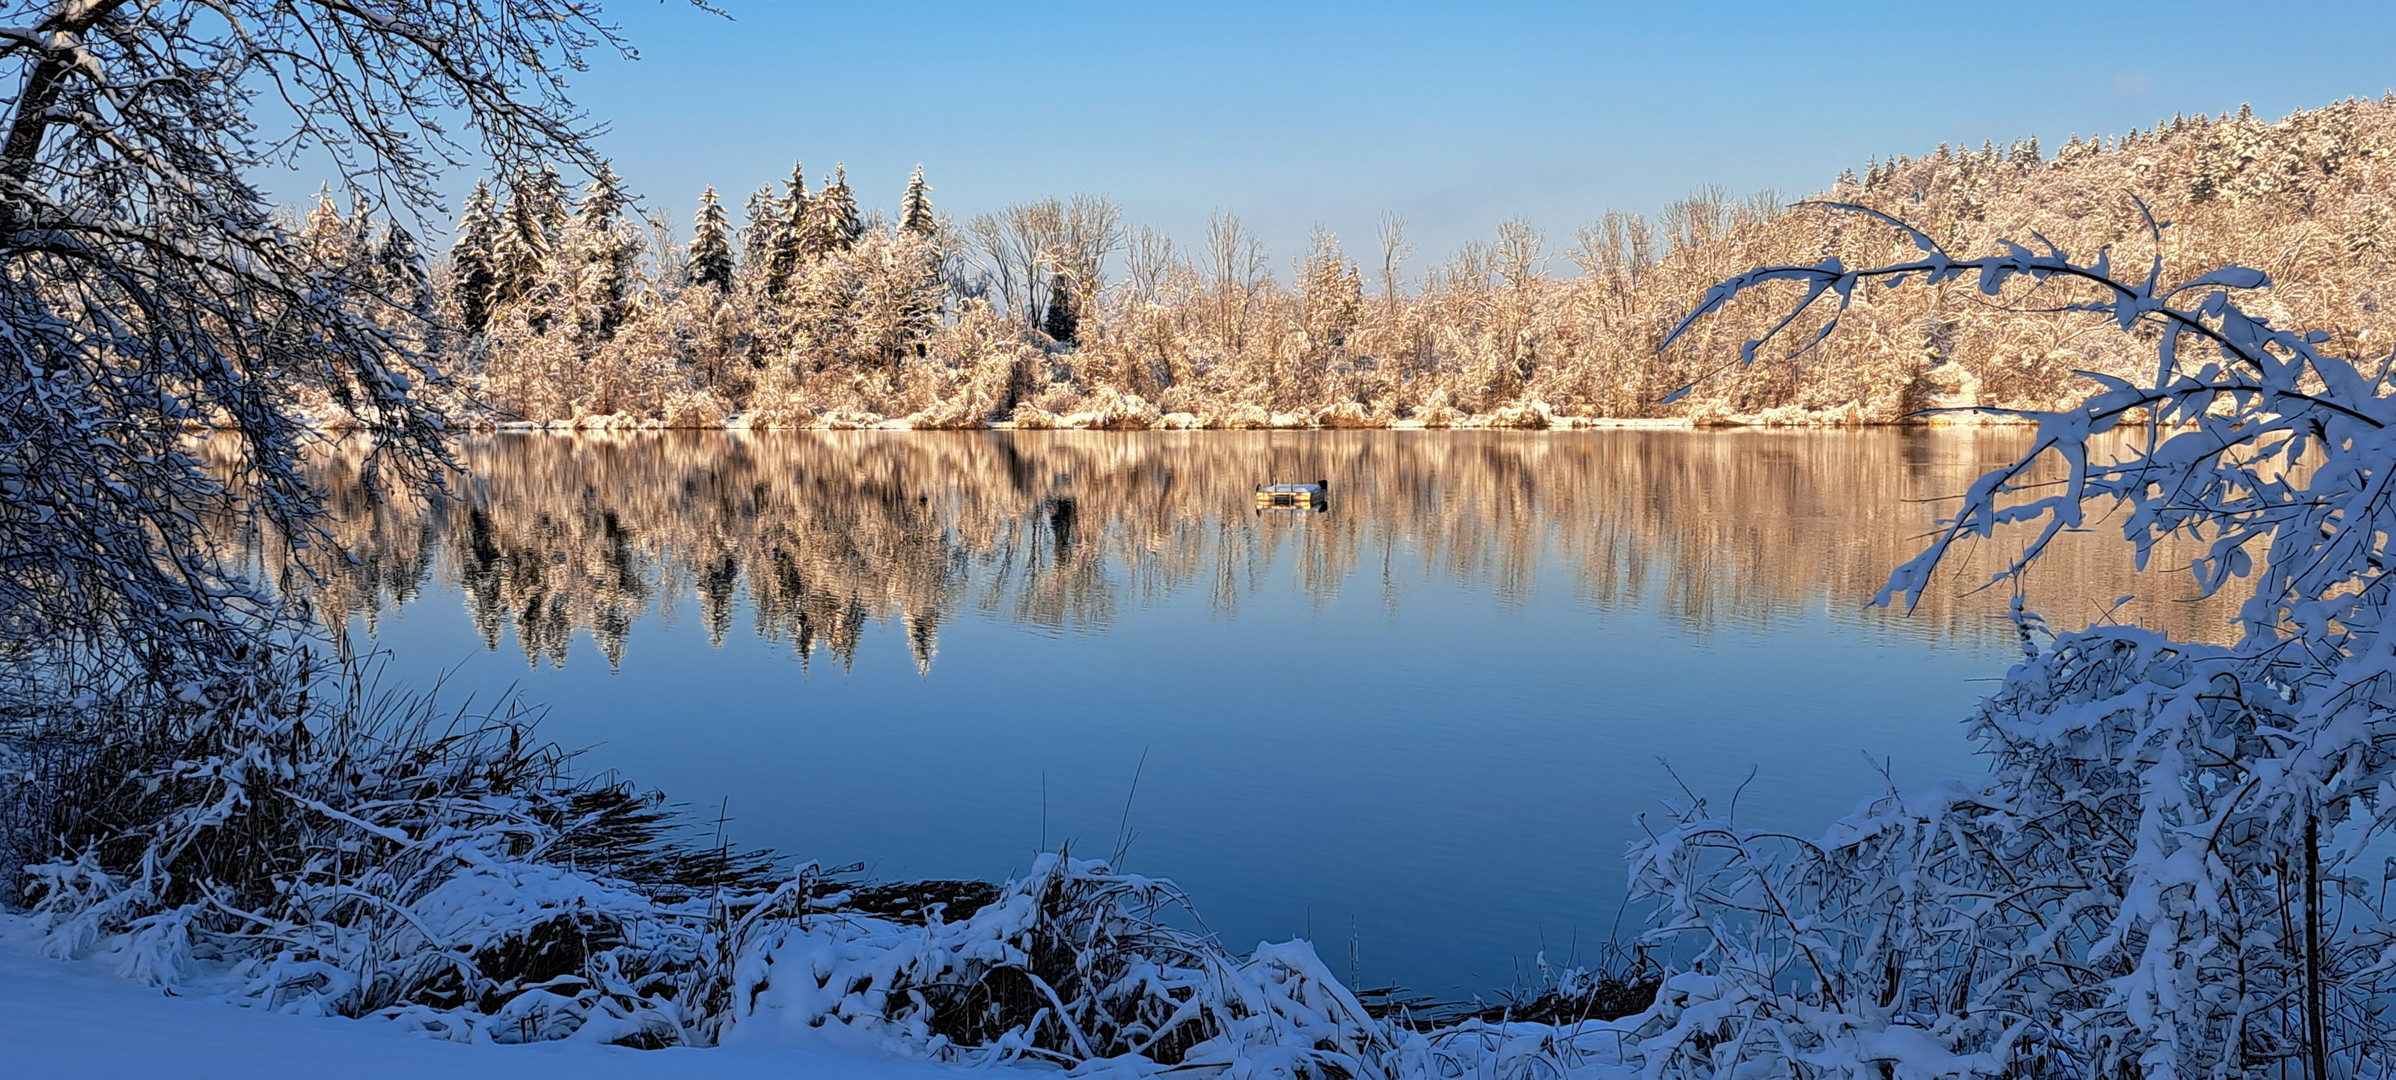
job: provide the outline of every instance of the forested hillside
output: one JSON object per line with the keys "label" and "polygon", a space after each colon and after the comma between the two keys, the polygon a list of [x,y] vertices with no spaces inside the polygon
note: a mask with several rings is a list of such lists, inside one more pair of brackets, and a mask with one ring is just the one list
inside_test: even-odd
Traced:
{"label": "forested hillside", "polygon": [[[1232,216],[1216,220],[1197,250],[1185,250],[1099,199],[1044,200],[960,224],[935,213],[920,169],[891,214],[864,211],[841,172],[812,188],[802,170],[749,196],[740,229],[712,188],[702,196],[688,245],[640,218],[605,169],[577,194],[550,172],[509,192],[476,189],[447,258],[421,287],[409,277],[405,235],[380,239],[321,204],[305,232],[323,255],[420,294],[462,332],[440,345],[482,416],[586,425],[918,426],[1383,426],[1387,424],[1537,426],[1595,417],[1788,422],[1891,422],[1940,406],[2052,407],[2088,385],[2074,371],[2126,372],[2138,345],[2103,331],[2104,316],[2020,313],[2045,305],[2025,289],[1990,298],[1967,286],[1888,291],[1859,299],[1836,332],[1796,361],[1737,365],[1738,349],[1783,309],[1776,298],[1745,299],[1664,352],[1658,343],[1710,284],[1757,264],[1888,261],[1911,250],[1892,230],[1850,213],[1705,190],[1650,218],[1609,212],[1565,239],[1517,222],[1435,264],[1416,256],[1396,218],[1356,250],[1328,232],[1283,266]],[[2165,279],[2235,262],[2270,272],[2274,321],[2329,329],[2332,351],[2371,356],[2396,347],[2396,314],[2387,307],[2396,99],[2339,103],[2269,123],[2243,110],[2044,149],[2034,140],[1895,158],[1840,177],[1818,195],[1895,214],[1960,252],[1990,251],[2000,237],[2041,237],[2075,254],[2107,247],[2116,267],[2162,260]],[[1697,390],[1670,406],[1665,396],[1694,381]]]}

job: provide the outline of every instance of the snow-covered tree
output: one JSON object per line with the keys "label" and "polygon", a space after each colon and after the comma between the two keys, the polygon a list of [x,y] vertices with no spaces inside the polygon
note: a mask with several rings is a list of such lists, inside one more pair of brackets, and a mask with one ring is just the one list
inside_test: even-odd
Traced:
{"label": "snow-covered tree", "polygon": [[1064,274],[1059,272],[1051,274],[1045,313],[1042,317],[1041,329],[1049,338],[1062,345],[1077,344],[1079,328],[1078,302],[1073,282]]}
{"label": "snow-covered tree", "polygon": [[834,178],[821,190],[805,213],[807,239],[803,246],[811,256],[849,250],[864,231],[864,225],[851,186],[846,181],[844,165],[836,165]]}
{"label": "snow-covered tree", "polygon": [[625,319],[639,286],[638,273],[644,242],[641,231],[627,222],[623,213],[629,203],[609,162],[601,161],[575,213],[574,230],[560,239],[561,255],[577,268],[574,286],[577,307],[587,312],[588,332],[598,340],[606,340]]}
{"label": "snow-covered tree", "polygon": [[526,183],[513,186],[502,210],[499,235],[493,246],[494,285],[490,296],[493,308],[546,307],[537,296],[539,282],[546,275],[564,217],[561,189],[556,185],[555,174],[544,167],[542,174]]}
{"label": "snow-covered tree", "polygon": [[765,254],[763,283],[766,293],[780,293],[806,258],[815,253],[809,246],[809,231],[813,217],[803,171],[803,162],[795,162],[783,196],[772,206],[772,231],[761,239]]}
{"label": "snow-covered tree", "polygon": [[902,198],[899,213],[899,227],[921,236],[929,237],[935,235],[939,226],[927,193],[931,190],[925,180],[923,168],[919,163],[912,172]]}
{"label": "snow-covered tree", "polygon": [[762,281],[769,275],[776,237],[781,226],[780,199],[776,196],[773,185],[769,183],[750,194],[743,205],[743,222],[739,236],[739,268],[745,275]]}
{"label": "snow-covered tree", "polygon": [[385,222],[372,257],[375,282],[384,298],[396,307],[425,318],[431,315],[432,288],[422,255],[412,234],[398,222]]}
{"label": "snow-covered tree", "polygon": [[[463,153],[459,132],[512,173],[534,158],[588,156],[560,75],[615,39],[593,5],[562,0],[406,0],[308,5],[258,0],[163,5],[117,0],[22,0],[9,4],[0,57],[19,82],[0,129],[0,502],[0,634],[37,654],[82,647],[135,655],[159,675],[249,639],[261,593],[222,577],[197,534],[198,513],[212,506],[266,519],[278,535],[306,536],[317,503],[296,465],[307,433],[289,407],[293,390],[314,386],[374,434],[389,461],[422,461],[435,454],[442,426],[420,395],[439,374],[354,305],[367,290],[293,246],[251,177],[293,144],[321,151],[352,201],[408,213],[433,207],[439,166]],[[191,420],[226,428],[242,459],[238,492],[198,465],[182,432]],[[291,108],[254,109],[266,87]]]}
{"label": "snow-covered tree", "polygon": [[2242,595],[2242,641],[2225,649],[2118,626],[2054,635],[2016,603],[2025,656],[1970,721],[1994,768],[1986,781],[1910,795],[1892,791],[1814,841],[1744,830],[1697,801],[1634,853],[1634,890],[1661,905],[1652,945],[1686,945],[1684,978],[1629,1040],[1654,1076],[2143,1076],[2374,1075],[2396,1056],[2388,848],[2396,818],[2396,615],[2385,553],[2396,511],[2385,494],[2396,467],[2396,403],[2381,359],[2360,363],[2323,350],[2329,334],[2281,328],[2246,311],[2239,298],[2273,285],[2268,274],[2235,265],[2173,283],[2163,277],[2164,230],[2150,224],[2138,272],[2116,273],[2109,250],[2088,261],[2047,243],[1968,258],[1879,211],[1844,205],[1919,249],[1911,260],[1851,270],[1839,259],[1755,268],[1709,290],[1680,334],[1758,288],[1797,286],[1802,296],[1730,363],[1752,362],[1794,327],[1800,356],[1864,304],[1869,286],[1965,284],[1998,301],[2026,299],[2098,319],[2152,345],[2150,374],[2135,381],[2096,375],[2096,390],[2064,410],[2003,410],[2038,424],[2030,450],[1974,483],[1919,556],[1893,573],[1880,601],[1914,603],[1958,543],[2019,544],[1999,583],[2031,573],[2061,532],[2114,523],[2144,563],[2170,543],[2186,545],[2200,590]]}
{"label": "snow-covered tree", "polygon": [[695,219],[695,230],[689,253],[688,274],[691,285],[711,288],[720,293],[729,291],[733,281],[735,258],[730,245],[728,217],[714,188],[710,185],[703,192]]}
{"label": "snow-covered tree", "polygon": [[448,288],[464,329],[470,333],[482,333],[487,326],[496,286],[495,249],[500,227],[498,212],[487,179],[478,179],[466,202],[449,255],[451,271]]}

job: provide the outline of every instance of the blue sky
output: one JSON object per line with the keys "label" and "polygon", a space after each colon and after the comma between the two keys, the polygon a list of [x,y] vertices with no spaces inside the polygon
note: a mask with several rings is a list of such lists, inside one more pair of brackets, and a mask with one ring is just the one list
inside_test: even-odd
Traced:
{"label": "blue sky", "polygon": [[1284,269],[1319,222],[1363,255],[1384,210],[1405,215],[1420,267],[1515,215],[1529,218],[1561,253],[1575,228],[1610,208],[1650,213],[1704,183],[1804,195],[1867,158],[2035,135],[2051,150],[2071,135],[2145,128],[2175,112],[2223,112],[2247,101],[2268,116],[2396,87],[2396,7],[2381,5],[2056,4],[1415,4],[1219,3],[1215,5],[719,2],[730,22],[667,0],[620,0],[610,8],[641,49],[638,62],[601,61],[577,81],[579,100],[612,128],[601,144],[634,188],[686,227],[699,188],[712,182],[731,204],[803,158],[813,179],[843,161],[866,206],[890,208],[913,165],[925,165],[939,208],[960,218],[1025,199],[1085,192],[1115,199],[1131,223],[1157,225],[1189,244],[1214,212],[1234,211],[1261,232]]}

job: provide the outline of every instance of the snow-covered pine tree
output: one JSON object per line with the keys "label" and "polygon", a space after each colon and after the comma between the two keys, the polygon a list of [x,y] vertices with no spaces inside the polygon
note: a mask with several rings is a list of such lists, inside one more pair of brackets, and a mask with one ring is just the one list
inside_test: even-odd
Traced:
{"label": "snow-covered pine tree", "polygon": [[492,313],[533,302],[536,289],[546,273],[556,237],[545,225],[544,197],[536,184],[513,186],[501,213],[500,227],[492,249],[493,285],[489,300]]}
{"label": "snow-covered pine tree", "polygon": [[451,269],[449,287],[465,331],[480,334],[486,329],[496,286],[495,249],[501,225],[487,179],[478,179],[467,200],[449,256]]}
{"label": "snow-covered pine tree", "polygon": [[768,183],[750,194],[745,201],[743,212],[744,221],[739,234],[738,266],[743,276],[761,280],[768,277],[777,235],[781,227],[782,216],[781,199],[777,196],[773,185]]}
{"label": "snow-covered pine tree", "polygon": [[779,294],[788,284],[791,277],[804,260],[816,252],[808,248],[808,224],[812,216],[803,171],[803,162],[795,162],[782,199],[778,203],[774,230],[767,242],[764,284],[767,294]]}
{"label": "snow-covered pine tree", "polygon": [[644,243],[638,229],[629,226],[623,213],[629,202],[609,161],[600,161],[575,216],[580,235],[575,245],[582,279],[576,290],[587,317],[595,321],[587,329],[598,340],[608,340],[625,319],[638,287],[638,265]]}
{"label": "snow-covered pine tree", "polygon": [[545,162],[526,185],[533,220],[538,224],[544,244],[554,247],[565,224],[573,212],[565,186],[554,164]]}
{"label": "snow-covered pine tree", "polygon": [[729,241],[728,217],[714,188],[709,185],[703,192],[695,219],[695,231],[689,252],[688,277],[691,285],[711,288],[720,293],[730,291],[736,262]]}
{"label": "snow-covered pine tree", "polygon": [[900,228],[920,236],[931,237],[937,230],[938,226],[927,192],[931,190],[925,180],[923,167],[919,164],[913,170],[902,198],[900,209]]}
{"label": "snow-covered pine tree", "polygon": [[315,197],[314,204],[304,219],[300,237],[302,246],[320,270],[343,275],[362,266],[366,252],[358,242],[358,231],[334,200],[329,188],[321,188]]}
{"label": "snow-covered pine tree", "polygon": [[429,317],[431,313],[431,285],[422,256],[413,236],[397,222],[388,222],[383,225],[371,259],[375,280],[389,302],[408,311]]}
{"label": "snow-covered pine tree", "polygon": [[852,189],[845,178],[845,165],[836,165],[835,177],[818,194],[806,216],[809,253],[817,255],[850,250],[865,229]]}

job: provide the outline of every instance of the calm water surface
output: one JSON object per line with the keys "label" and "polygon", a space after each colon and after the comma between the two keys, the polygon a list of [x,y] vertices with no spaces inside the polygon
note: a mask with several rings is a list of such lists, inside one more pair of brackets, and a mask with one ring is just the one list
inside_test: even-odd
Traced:
{"label": "calm water surface", "polygon": [[[1007,877],[1044,845],[1122,858],[1126,869],[1176,879],[1231,948],[1302,935],[1364,982],[1455,996],[1513,986],[1542,950],[1555,960],[1623,933],[1623,848],[1681,787],[1726,803],[1748,824],[1814,833],[1883,785],[1867,754],[1909,787],[1980,772],[1957,722],[2018,653],[1998,594],[1972,594],[1986,568],[1966,567],[1909,616],[1861,606],[1952,491],[2023,444],[2020,432],[819,433],[486,436],[465,447],[472,477],[450,504],[421,510],[369,502],[341,461],[325,465],[348,543],[365,557],[329,597],[410,682],[447,674],[446,697],[520,690],[551,708],[544,733],[729,825],[735,840],[833,864],[860,861],[874,878]],[[2126,591],[2143,595],[2115,616],[2214,637],[2227,609],[2188,602],[2184,576],[2134,579],[2118,542],[2088,536],[2042,570],[2031,599],[2056,625],[2084,625]],[[1249,492],[1256,482],[1330,479],[1328,513],[1257,515]]]}

